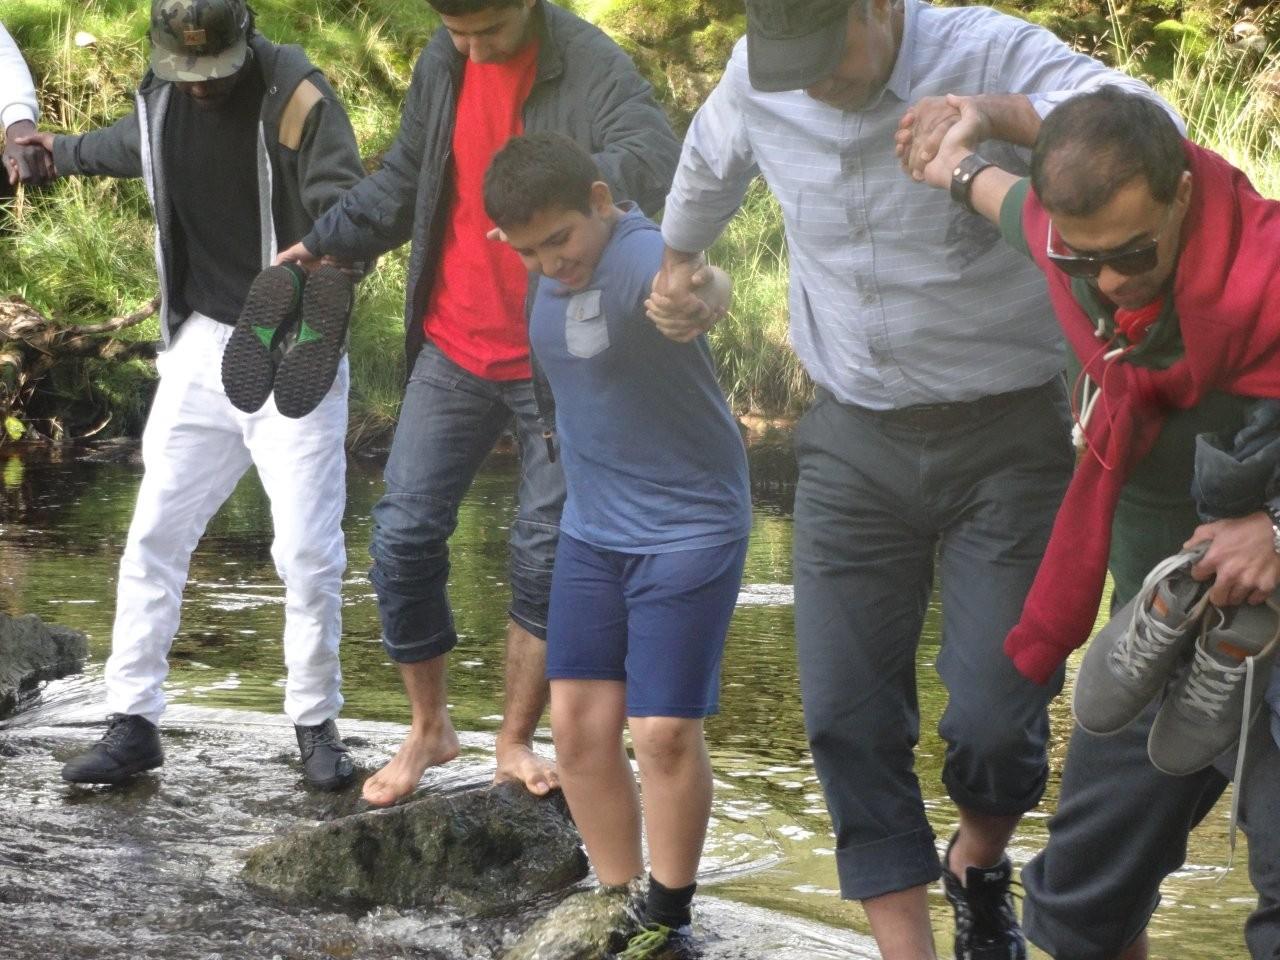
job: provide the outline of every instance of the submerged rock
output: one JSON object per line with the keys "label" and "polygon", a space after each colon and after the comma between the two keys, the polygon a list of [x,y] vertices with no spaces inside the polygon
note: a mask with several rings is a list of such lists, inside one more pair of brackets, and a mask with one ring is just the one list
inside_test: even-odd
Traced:
{"label": "submerged rock", "polygon": [[570,896],[527,930],[512,948],[504,955],[503,960],[598,960],[610,951],[619,949],[628,934],[638,928],[639,911],[643,903],[643,885],[637,878],[628,888],[598,889]]}
{"label": "submerged rock", "polygon": [[91,445],[79,458],[84,461],[98,463],[124,463],[142,466],[141,443],[131,438],[115,438],[102,441]]}
{"label": "submerged rock", "polygon": [[587,861],[560,797],[536,799],[520,785],[504,784],[492,788],[433,796],[391,808],[354,815],[298,831],[252,849],[243,871],[244,879],[289,899],[330,900],[409,907],[447,905],[473,914],[503,908],[574,884],[587,874]]}
{"label": "submerged rock", "polygon": [[0,719],[15,711],[20,700],[40,682],[60,678],[82,670],[88,649],[86,636],[76,631],[46,624],[33,614],[15,618],[0,612]]}

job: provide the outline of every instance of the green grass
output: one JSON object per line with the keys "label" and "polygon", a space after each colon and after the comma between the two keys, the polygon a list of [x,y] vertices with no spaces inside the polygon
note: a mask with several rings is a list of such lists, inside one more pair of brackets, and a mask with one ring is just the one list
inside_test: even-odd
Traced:
{"label": "green grass", "polygon": [[[139,183],[84,179],[69,181],[11,203],[0,216],[0,294],[21,294],[46,313],[68,323],[92,322],[133,311],[154,294],[150,215]],[[275,41],[301,43],[324,70],[347,105],[366,161],[374,163],[394,138],[413,63],[437,24],[426,0],[254,0],[260,29]],[[81,132],[111,122],[131,109],[130,91],[146,67],[146,0],[0,0],[0,17],[20,43],[40,83],[44,129]],[[710,335],[722,382],[736,411],[770,417],[792,417],[806,405],[813,389],[789,346],[786,251],[779,208],[759,183],[710,255],[735,278],[735,299],[730,315]],[[1147,77],[1186,118],[1191,135],[1246,171],[1263,194],[1280,198],[1280,106],[1258,88],[1257,61],[1244,61],[1222,45],[1173,51],[1133,41],[1127,19],[1112,8],[1110,32],[1097,38],[1098,49],[1121,68]],[[386,257],[362,287],[352,330],[351,442],[357,445],[383,441],[397,414],[404,374],[402,339],[405,250]],[[48,383],[52,403],[71,398],[88,411],[108,407],[116,413],[104,434],[139,430],[153,374],[146,362],[122,364],[69,364]],[[571,5],[588,15],[611,5],[613,0],[579,0]],[[152,320],[125,333],[128,337],[157,338],[157,325]],[[97,38],[89,46],[77,46],[74,38],[80,30]]]}
{"label": "green grass", "polygon": [[[1220,154],[1247,174],[1262,195],[1280,200],[1280,91],[1270,93],[1262,89],[1262,76],[1249,71],[1246,62],[1231,55],[1218,43],[1203,62],[1180,58],[1171,77],[1156,84],[1157,88],[1179,111],[1186,121],[1190,138]],[[1270,55],[1280,64],[1280,47],[1273,47]]]}
{"label": "green grass", "polygon": [[780,208],[761,180],[751,187],[741,210],[709,253],[709,260],[729,272],[734,279],[734,296],[730,314],[710,332],[710,342],[716,357],[720,381],[735,411],[768,417],[795,416],[809,403],[813,387],[790,345],[789,330],[787,255]]}

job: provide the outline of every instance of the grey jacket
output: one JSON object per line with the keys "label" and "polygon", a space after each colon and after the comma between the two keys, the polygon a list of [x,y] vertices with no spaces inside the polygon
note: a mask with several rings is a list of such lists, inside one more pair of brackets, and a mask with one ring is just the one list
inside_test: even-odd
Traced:
{"label": "grey jacket", "polygon": [[[1261,399],[1251,405],[1245,426],[1238,433],[1201,434],[1197,436],[1192,494],[1202,521],[1209,522],[1217,519],[1244,516],[1265,507],[1274,517],[1280,510],[1280,401]],[[1266,700],[1271,708],[1271,731],[1276,743],[1280,746],[1280,670],[1273,673]]]}
{"label": "grey jacket", "polygon": [[[342,259],[369,260],[412,239],[405,304],[406,348],[410,368],[423,339],[422,322],[440,255],[455,116],[464,60],[443,28],[434,35],[417,62],[402,114],[401,128],[380,169],[352,189],[320,219],[304,241],[309,251]],[[598,28],[544,0],[538,0],[533,12],[541,40],[535,81],[523,108],[524,131],[564,133],[590,152],[617,200],[635,200],[650,215],[663,205],[681,149],[647,82],[643,80],[626,54]]]}
{"label": "grey jacket", "polygon": [[[293,244],[311,229],[313,221],[364,175],[352,127],[340,102],[318,69],[298,46],[279,46],[256,34],[249,43],[263,73],[266,89],[262,104],[258,142],[258,180],[262,266],[269,266],[278,250]],[[174,316],[175,272],[172,232],[174,225],[163,161],[162,139],[165,115],[174,86],[147,72],[136,94],[134,111],[109,127],[74,136],[55,137],[54,158],[58,173],[143,178],[156,221],[156,259],[161,291],[161,330],[165,346],[186,316]]]}

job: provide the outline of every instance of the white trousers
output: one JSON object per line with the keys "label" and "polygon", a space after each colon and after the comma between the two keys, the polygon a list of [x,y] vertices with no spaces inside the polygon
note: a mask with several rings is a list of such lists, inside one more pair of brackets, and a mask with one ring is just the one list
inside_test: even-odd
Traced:
{"label": "white trousers", "polygon": [[159,384],[143,436],[142,451],[145,470],[120,567],[111,654],[104,669],[109,711],[140,715],[155,723],[166,705],[162,686],[168,671],[167,657],[180,621],[180,605],[192,553],[206,526],[252,463],[270,500],[274,536],[271,556],[285,588],[284,657],[287,670],[284,711],[296,725],[317,725],[336,715],[343,704],[338,649],[341,626],[341,582],[347,560],[341,523],[345,502],[345,441],[349,371],[345,356],[332,388],[314,411],[299,420],[282,417],[272,396],[258,412],[246,415],[229,402],[221,384],[221,360],[233,328],[197,313],[184,322],[170,348],[158,355]]}

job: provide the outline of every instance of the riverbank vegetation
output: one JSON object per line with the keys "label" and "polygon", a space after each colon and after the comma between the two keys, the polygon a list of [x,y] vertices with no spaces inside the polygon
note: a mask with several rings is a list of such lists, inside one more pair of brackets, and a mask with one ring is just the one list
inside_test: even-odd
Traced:
{"label": "riverbank vegetation", "polygon": [[[1219,6],[1204,0],[1141,0],[1123,5],[1099,0],[1025,0],[1012,10],[1044,24],[1077,47],[1149,80],[1186,116],[1191,135],[1247,171],[1263,194],[1280,198],[1280,4]],[[140,183],[74,179],[40,192],[24,192],[0,206],[0,296],[21,296],[37,314],[60,324],[96,324],[135,313],[155,296],[149,213]],[[367,165],[373,169],[394,136],[412,64],[436,24],[425,0],[253,0],[260,29],[275,41],[301,43],[327,74],[349,108]],[[129,92],[146,69],[146,4],[133,0],[0,0],[0,18],[22,46],[40,86],[43,129],[81,132],[112,121],[130,109]],[[808,400],[811,387],[788,346],[786,254],[780,215],[768,193],[758,185],[710,255],[736,278],[735,309],[711,336],[725,389],[738,413],[768,418],[794,416]],[[614,34],[650,78],[679,129],[710,90],[744,22],[736,0],[579,0],[570,5]],[[144,417],[155,372],[145,350],[67,358],[13,398],[0,344],[0,411],[14,400],[8,432],[60,437],[138,433]],[[403,376],[401,311],[405,279],[403,250],[383,258],[376,273],[362,285],[352,329],[352,446],[384,445],[397,412]],[[122,328],[117,336],[129,343],[158,337],[153,319]]]}

